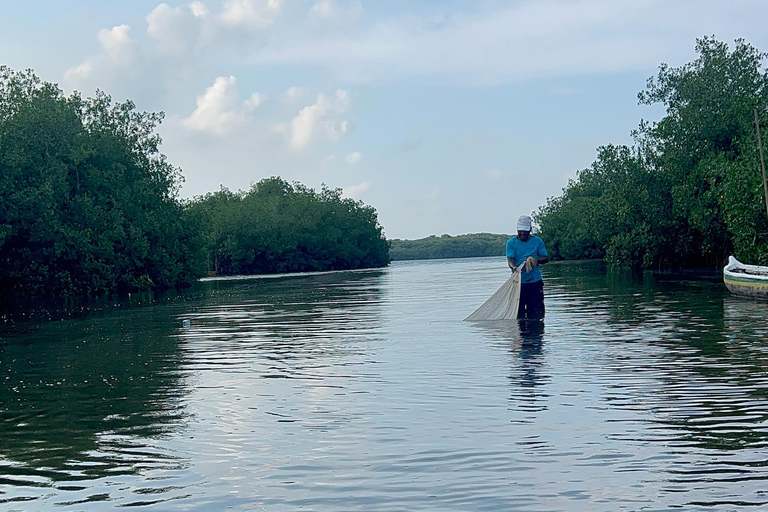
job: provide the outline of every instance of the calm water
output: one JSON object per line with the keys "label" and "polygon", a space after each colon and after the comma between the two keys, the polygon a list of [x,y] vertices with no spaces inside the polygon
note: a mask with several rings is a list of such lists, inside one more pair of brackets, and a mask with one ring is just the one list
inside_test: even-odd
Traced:
{"label": "calm water", "polygon": [[462,321],[507,278],[504,258],[401,263],[384,270],[208,283],[182,300],[6,329],[0,340],[0,510],[104,510],[135,506],[142,510],[395,511],[563,511],[758,510],[768,505],[768,305],[733,299],[718,282],[662,280],[647,274],[608,273],[597,263],[545,265],[547,316],[544,324],[518,325],[516,321],[474,324]]}

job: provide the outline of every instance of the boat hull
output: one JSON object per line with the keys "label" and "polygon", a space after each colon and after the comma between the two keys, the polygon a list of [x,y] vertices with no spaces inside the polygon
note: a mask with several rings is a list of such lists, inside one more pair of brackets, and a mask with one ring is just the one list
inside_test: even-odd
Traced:
{"label": "boat hull", "polygon": [[726,287],[733,294],[747,297],[764,299],[768,300],[768,267],[743,264],[731,256],[728,263],[723,270],[723,280]]}

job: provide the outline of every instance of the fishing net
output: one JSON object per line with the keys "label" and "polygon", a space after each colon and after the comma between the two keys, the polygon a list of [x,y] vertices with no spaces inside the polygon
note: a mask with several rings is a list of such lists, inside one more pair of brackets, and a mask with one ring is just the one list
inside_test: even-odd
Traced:
{"label": "fishing net", "polygon": [[517,319],[520,296],[521,284],[521,272],[513,272],[510,278],[484,303],[475,311],[464,320],[466,321],[505,320]]}

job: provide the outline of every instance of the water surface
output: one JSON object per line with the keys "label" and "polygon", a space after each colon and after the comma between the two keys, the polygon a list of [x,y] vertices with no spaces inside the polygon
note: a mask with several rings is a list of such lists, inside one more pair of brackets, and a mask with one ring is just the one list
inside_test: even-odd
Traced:
{"label": "water surface", "polygon": [[509,275],[503,258],[396,263],[384,270],[207,282],[184,298],[148,306],[120,308],[75,318],[6,328],[0,340],[0,510],[100,510],[129,507],[151,510],[481,511],[756,510],[768,505],[768,305],[735,299],[717,281],[660,279],[651,275],[608,272],[598,263],[544,265],[547,314],[544,323],[463,322]]}

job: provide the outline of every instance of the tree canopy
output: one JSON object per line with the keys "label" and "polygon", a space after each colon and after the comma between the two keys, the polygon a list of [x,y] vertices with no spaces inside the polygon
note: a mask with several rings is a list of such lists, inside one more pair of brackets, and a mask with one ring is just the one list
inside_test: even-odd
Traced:
{"label": "tree canopy", "polygon": [[388,243],[378,222],[375,208],[342,196],[342,189],[332,189],[325,186],[318,192],[299,183],[289,183],[277,176],[260,180],[247,192],[234,193],[225,188],[194,199],[189,206],[190,213],[201,219],[204,230],[204,246],[208,256],[209,269],[219,274],[273,273],[366,268],[385,266],[390,260]]}
{"label": "tree canopy", "polygon": [[224,189],[187,202],[178,199],[182,171],[170,164],[159,149],[161,141],[156,129],[164,114],[137,111],[133,102],[114,103],[103,91],[88,99],[75,92],[67,97],[57,85],[42,81],[30,70],[20,73],[0,66],[0,290],[6,299],[79,297],[107,293],[185,287],[205,274],[206,263],[220,274],[285,272],[348,269],[383,266],[389,263],[388,244],[374,208],[341,196],[341,190],[324,187],[320,192],[274,177],[260,181],[247,192],[234,193]]}
{"label": "tree canopy", "polygon": [[737,40],[733,48],[711,36],[696,41],[698,59],[677,68],[661,64],[657,76],[650,78],[638,97],[640,104],[662,103],[667,109],[663,118],[653,123],[643,121],[633,134],[636,144],[632,147],[610,145],[599,148],[597,160],[567,185],[561,196],[550,198],[535,216],[549,251],[556,258],[575,259],[603,257],[612,264],[657,268],[715,266],[721,264],[731,252],[741,259],[757,264],[768,264],[768,229],[753,113],[756,108],[762,124],[768,113],[768,76],[761,63],[768,56],[742,40]]}
{"label": "tree canopy", "polygon": [[56,296],[181,286],[190,282],[199,272],[195,233],[176,197],[181,178],[179,170],[168,163],[159,150],[160,138],[154,131],[163,114],[136,112],[133,102],[113,103],[109,95],[99,92],[92,98],[83,98],[77,93],[67,96],[54,84],[43,82],[30,71],[18,72],[0,66],[0,290],[17,297],[45,295]]}

